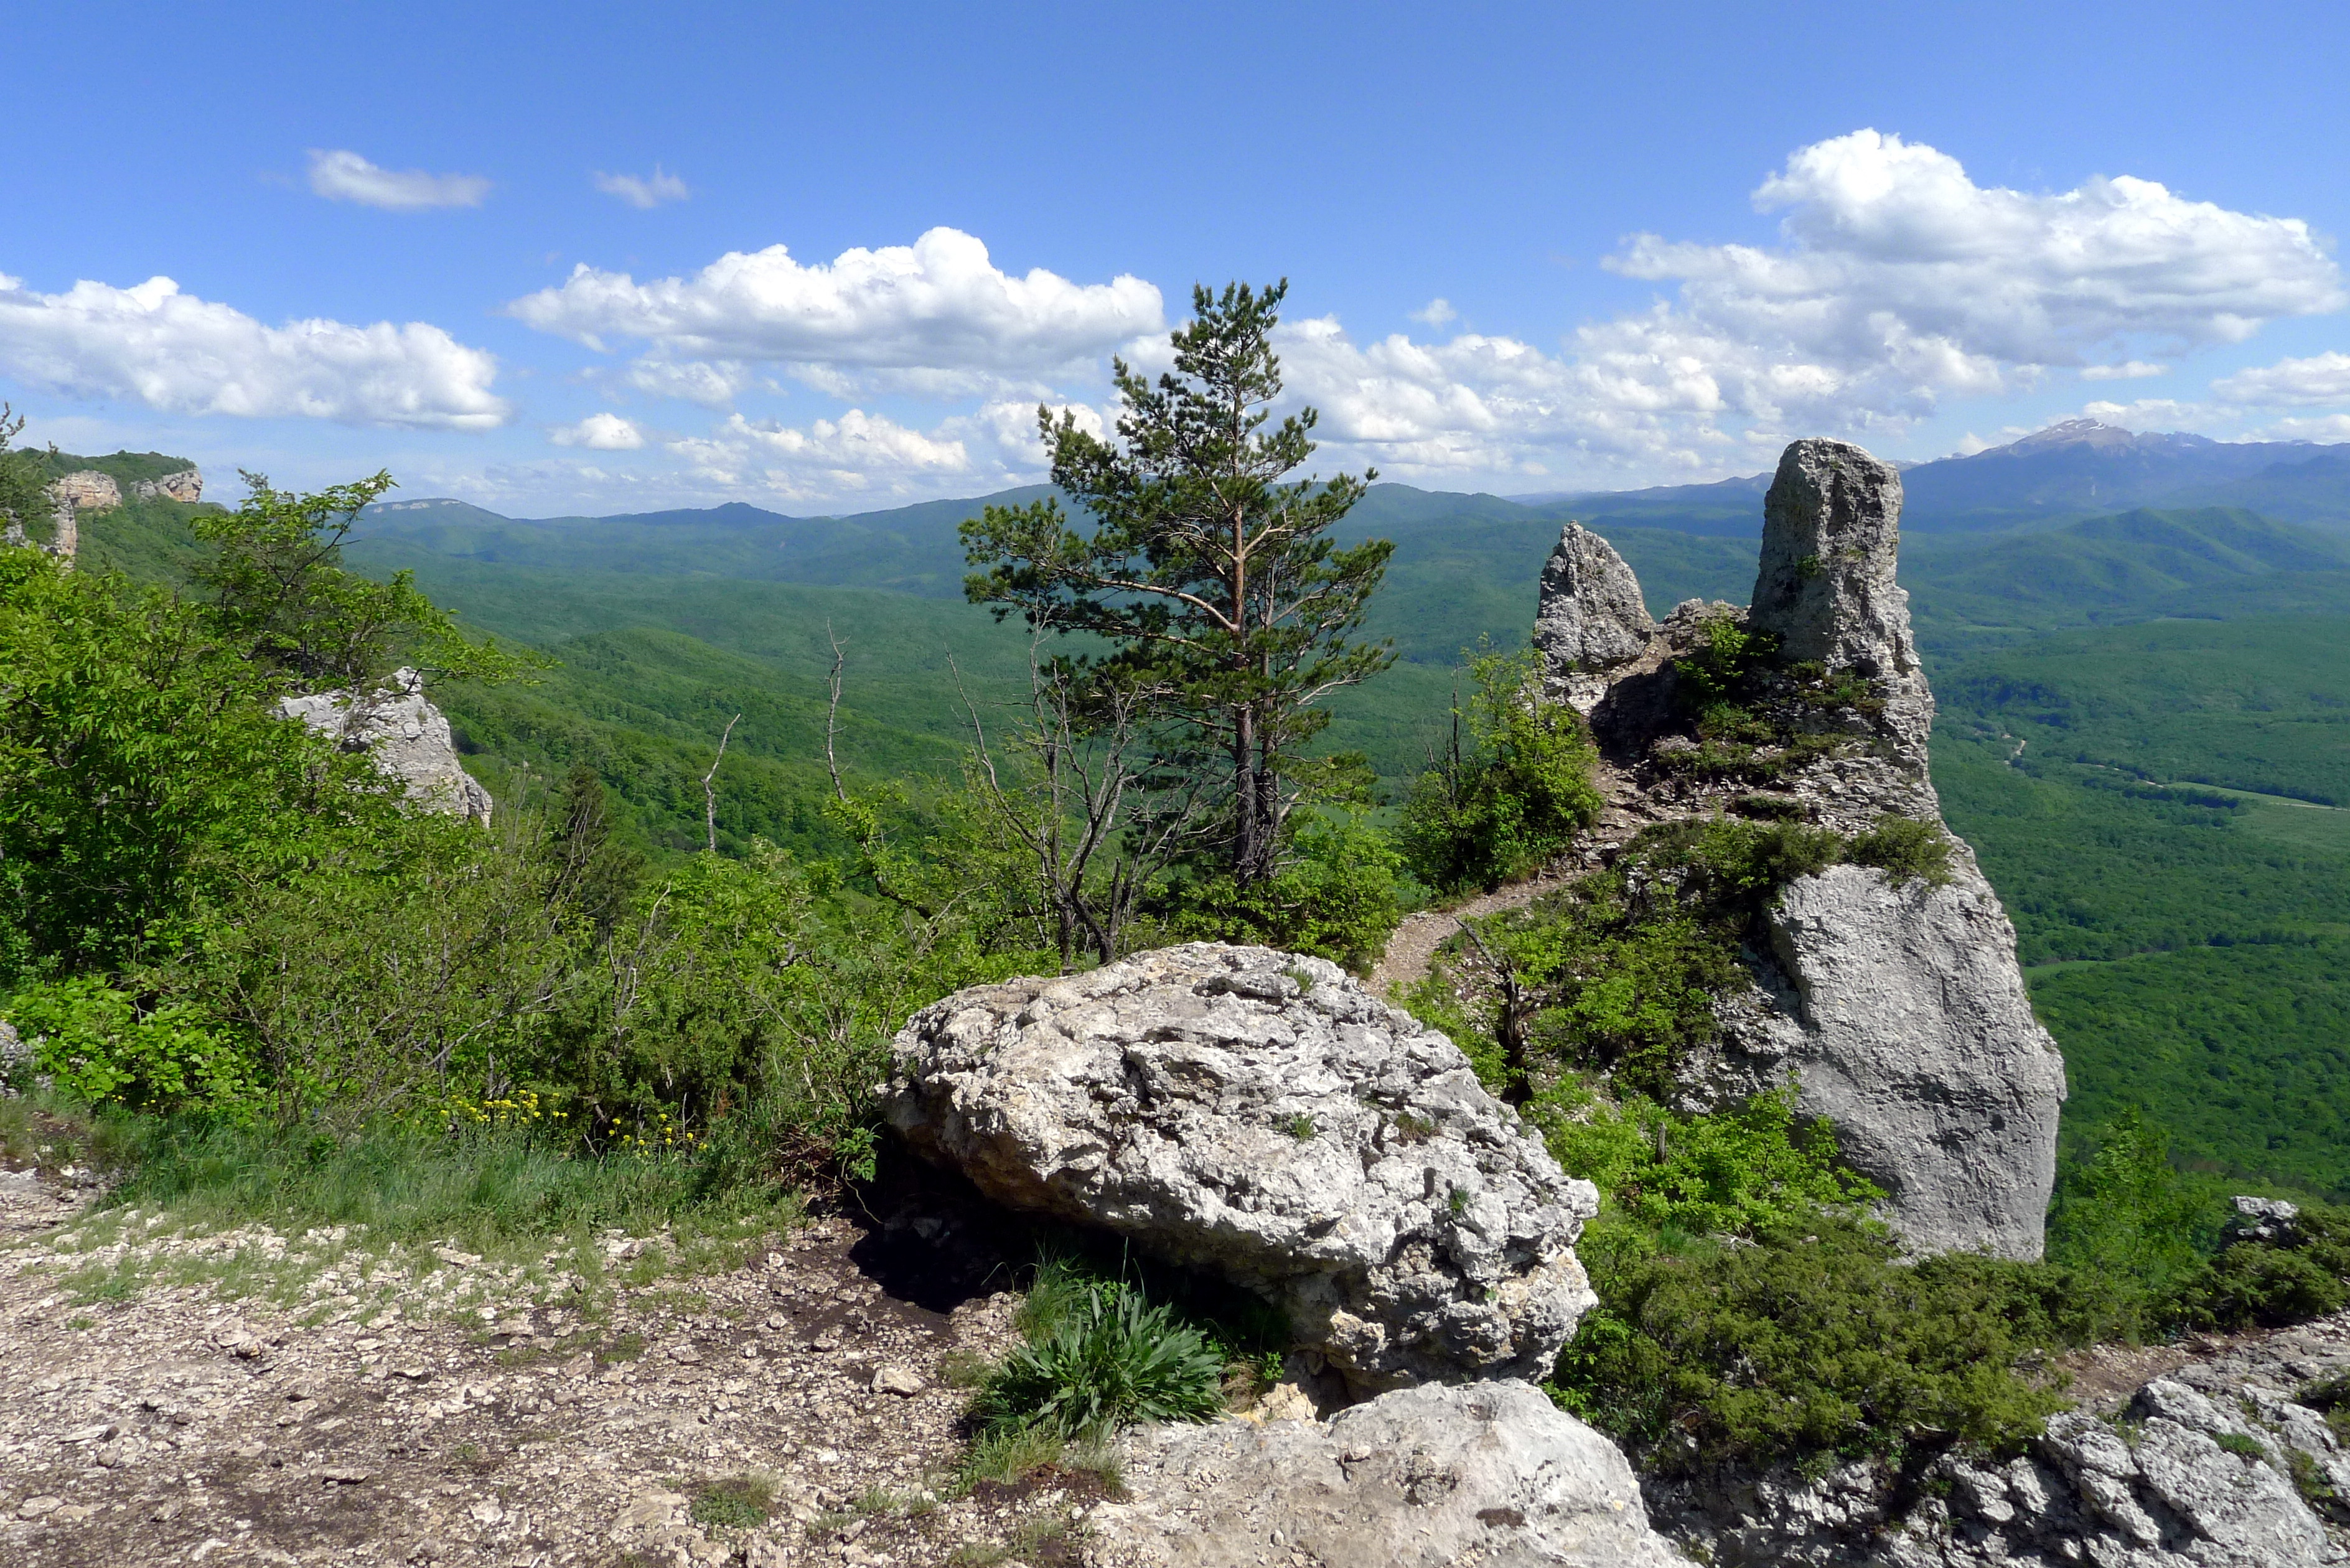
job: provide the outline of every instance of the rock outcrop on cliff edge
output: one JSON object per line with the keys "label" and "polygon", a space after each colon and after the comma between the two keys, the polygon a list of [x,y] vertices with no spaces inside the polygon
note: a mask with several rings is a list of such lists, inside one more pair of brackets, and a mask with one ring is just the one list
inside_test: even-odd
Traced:
{"label": "rock outcrop on cliff edge", "polygon": [[[1855,836],[1898,816],[1947,832],[1927,764],[1933,703],[1897,578],[1900,474],[1856,445],[1808,439],[1788,447],[1765,502],[1765,527],[1752,607],[1690,602],[1646,630],[1628,566],[1596,535],[1570,524],[1553,556],[1534,630],[1551,693],[1586,713],[1601,751],[1607,806],[1591,853],[1603,861],[1653,825],[1732,813],[1796,818]],[[1919,1251],[1978,1249],[2017,1259],[2040,1256],[2064,1083],[2061,1054],[2033,1015],[2015,955],[2014,931],[1966,845],[1951,838],[1947,878],[1929,882],[1846,864],[1791,882],[1764,910],[1767,939],[1743,954],[1752,986],[1720,1001],[1726,1037],[1714,1056],[1691,1067],[1693,1099],[1793,1082],[1802,1111],[1834,1122],[1846,1160],[1887,1190],[1886,1218]],[[1705,738],[1677,670],[1726,618],[1768,650],[1773,671],[1760,702],[1770,739],[1731,746]]]}
{"label": "rock outcrop on cliff edge", "polygon": [[282,716],[301,721],[344,749],[364,752],[382,773],[403,780],[409,798],[425,808],[487,826],[494,805],[486,788],[463,769],[448,718],[422,694],[421,675],[411,669],[397,670],[384,688],[358,693],[334,691],[286,698],[278,705]]}

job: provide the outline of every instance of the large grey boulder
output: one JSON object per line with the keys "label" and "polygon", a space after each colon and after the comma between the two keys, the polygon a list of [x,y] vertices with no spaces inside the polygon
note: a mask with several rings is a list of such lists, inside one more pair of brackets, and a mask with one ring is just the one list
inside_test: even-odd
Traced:
{"label": "large grey boulder", "polygon": [[1606,539],[1571,521],[1545,563],[1532,642],[1544,659],[1546,683],[1555,696],[1586,712],[1607,686],[1606,674],[1642,657],[1649,646],[1655,630],[1632,569]]}
{"label": "large grey boulder", "polygon": [[1426,1380],[1544,1376],[1593,1296],[1571,1246],[1597,1201],[1590,1184],[1568,1179],[1513,1111],[1488,1096],[1458,1048],[1324,961],[1257,948],[1199,942],[1140,954],[1087,973],[969,988],[916,1014],[897,1038],[887,1117],[911,1147],[1008,1206],[1107,1230],[1161,1257],[1242,1282],[1284,1309],[1300,1348],[1319,1354],[1357,1396]]}
{"label": "large grey boulder", "polygon": [[2065,1087],[2061,1054],[2034,1017],[2014,956],[2014,932],[1992,891],[1967,857],[1955,857],[1950,882],[1939,888],[1914,878],[1896,887],[1881,871],[1843,865],[1789,885],[1766,917],[1779,964],[1794,983],[1796,1018],[1805,1036],[1792,1056],[1804,1110],[1836,1125],[1842,1158],[1887,1189],[1888,1220],[1919,1251],[1981,1250],[2009,1257],[2039,1257],[2045,1206],[2053,1182],[2058,1116]]}
{"label": "large grey boulder", "polygon": [[1519,1380],[1399,1390],[1341,1412],[1326,1423],[1284,1421],[1148,1428],[1127,1438],[1120,1459],[1128,1501],[1095,1508],[1088,1519],[1086,1561],[1096,1568],[1254,1568],[1259,1563],[1305,1562],[1357,1568],[1447,1568],[1455,1563],[1515,1568],[1669,1568],[1685,1561],[1648,1526],[1638,1484],[1625,1458],[1602,1436],[1557,1409],[1540,1391]]}
{"label": "large grey boulder", "polygon": [[494,804],[485,787],[463,769],[447,717],[422,695],[421,676],[414,670],[402,668],[383,687],[358,693],[336,691],[286,698],[278,704],[282,716],[301,721],[345,750],[364,752],[382,773],[403,780],[409,798],[426,809],[487,825]]}

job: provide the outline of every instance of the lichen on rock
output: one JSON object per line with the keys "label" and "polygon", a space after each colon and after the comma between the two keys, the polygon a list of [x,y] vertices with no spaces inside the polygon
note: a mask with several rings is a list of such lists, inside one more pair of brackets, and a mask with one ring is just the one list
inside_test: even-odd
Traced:
{"label": "lichen on rock", "polygon": [[1489,1096],[1455,1044],[1382,1002],[1330,962],[1258,948],[1198,942],[1139,954],[1087,973],[969,988],[916,1014],[898,1037],[887,1117],[916,1151],[961,1171],[999,1203],[1119,1233],[1161,1259],[1215,1272],[1255,1290],[1286,1312],[1295,1344],[1323,1358],[1357,1397],[1422,1381],[1544,1376],[1593,1296],[1571,1246],[1597,1205],[1590,1184],[1568,1179],[1514,1112]]}

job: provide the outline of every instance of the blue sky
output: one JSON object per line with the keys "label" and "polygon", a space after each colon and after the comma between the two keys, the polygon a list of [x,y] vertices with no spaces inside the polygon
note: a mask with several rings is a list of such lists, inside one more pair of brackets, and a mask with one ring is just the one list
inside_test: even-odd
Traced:
{"label": "blue sky", "polygon": [[0,81],[18,107],[0,237],[0,391],[67,450],[161,449],[308,485],[390,466],[409,495],[453,494],[517,514],[748,501],[786,511],[849,511],[1035,478],[1036,401],[1107,413],[1110,353],[1150,363],[1197,280],[1292,278],[1284,350],[1294,391],[1324,410],[1325,460],[1437,488],[1533,492],[1677,482],[1760,470],[1790,435],[1835,432],[1901,458],[1969,450],[2084,410],[2139,429],[2350,441],[2350,298],[2335,243],[2350,222],[2350,15],[2337,6],[1350,6],[213,5],[80,4],[15,8]]}

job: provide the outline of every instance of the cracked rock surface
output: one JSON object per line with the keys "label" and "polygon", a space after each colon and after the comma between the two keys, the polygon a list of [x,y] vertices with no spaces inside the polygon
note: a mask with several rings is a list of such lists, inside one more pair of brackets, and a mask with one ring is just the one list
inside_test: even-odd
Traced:
{"label": "cracked rock surface", "polygon": [[1664,1568],[1686,1561],[1649,1528],[1638,1486],[1624,1457],[1604,1437],[1557,1409],[1539,1389],[1517,1380],[1399,1390],[1341,1412],[1325,1423],[1290,1420],[1149,1429],[1128,1438],[1121,1455],[1132,1502],[1106,1504],[1093,1512],[1090,1552],[1102,1568],[1236,1568],[1267,1563],[1369,1568],[1447,1568],[1477,1564],[1586,1568]]}
{"label": "cracked rock surface", "polygon": [[1517,1114],[1488,1095],[1457,1047],[1326,961],[1258,948],[1198,943],[1146,952],[1084,974],[970,988],[918,1013],[899,1036],[889,1120],[920,1153],[963,1173],[990,1197],[1011,1207],[1108,1230],[1173,1262],[1211,1271],[1258,1291],[1287,1312],[1297,1345],[1324,1358],[1358,1396],[1425,1380],[1544,1376],[1593,1296],[1571,1246],[1597,1203],[1590,1184],[1568,1179]]}
{"label": "cracked rock surface", "polygon": [[[1783,1470],[1751,1474],[1728,1468],[1690,1479],[1648,1480],[1648,1503],[1659,1526],[1724,1568],[1787,1563],[1854,1568],[1987,1568],[1995,1563],[2139,1568],[2310,1568],[2350,1560],[2350,1459],[2323,1414],[2301,1401],[2302,1390],[2350,1374],[2350,1313],[2284,1330],[2255,1332],[2190,1347],[2105,1348],[2075,1355],[2085,1404],[2051,1418],[2045,1435],[2006,1461],[1945,1455],[1931,1461],[1912,1488],[1880,1465],[1856,1463],[1817,1480]],[[2161,1370],[2130,1387],[2104,1361]]]}

